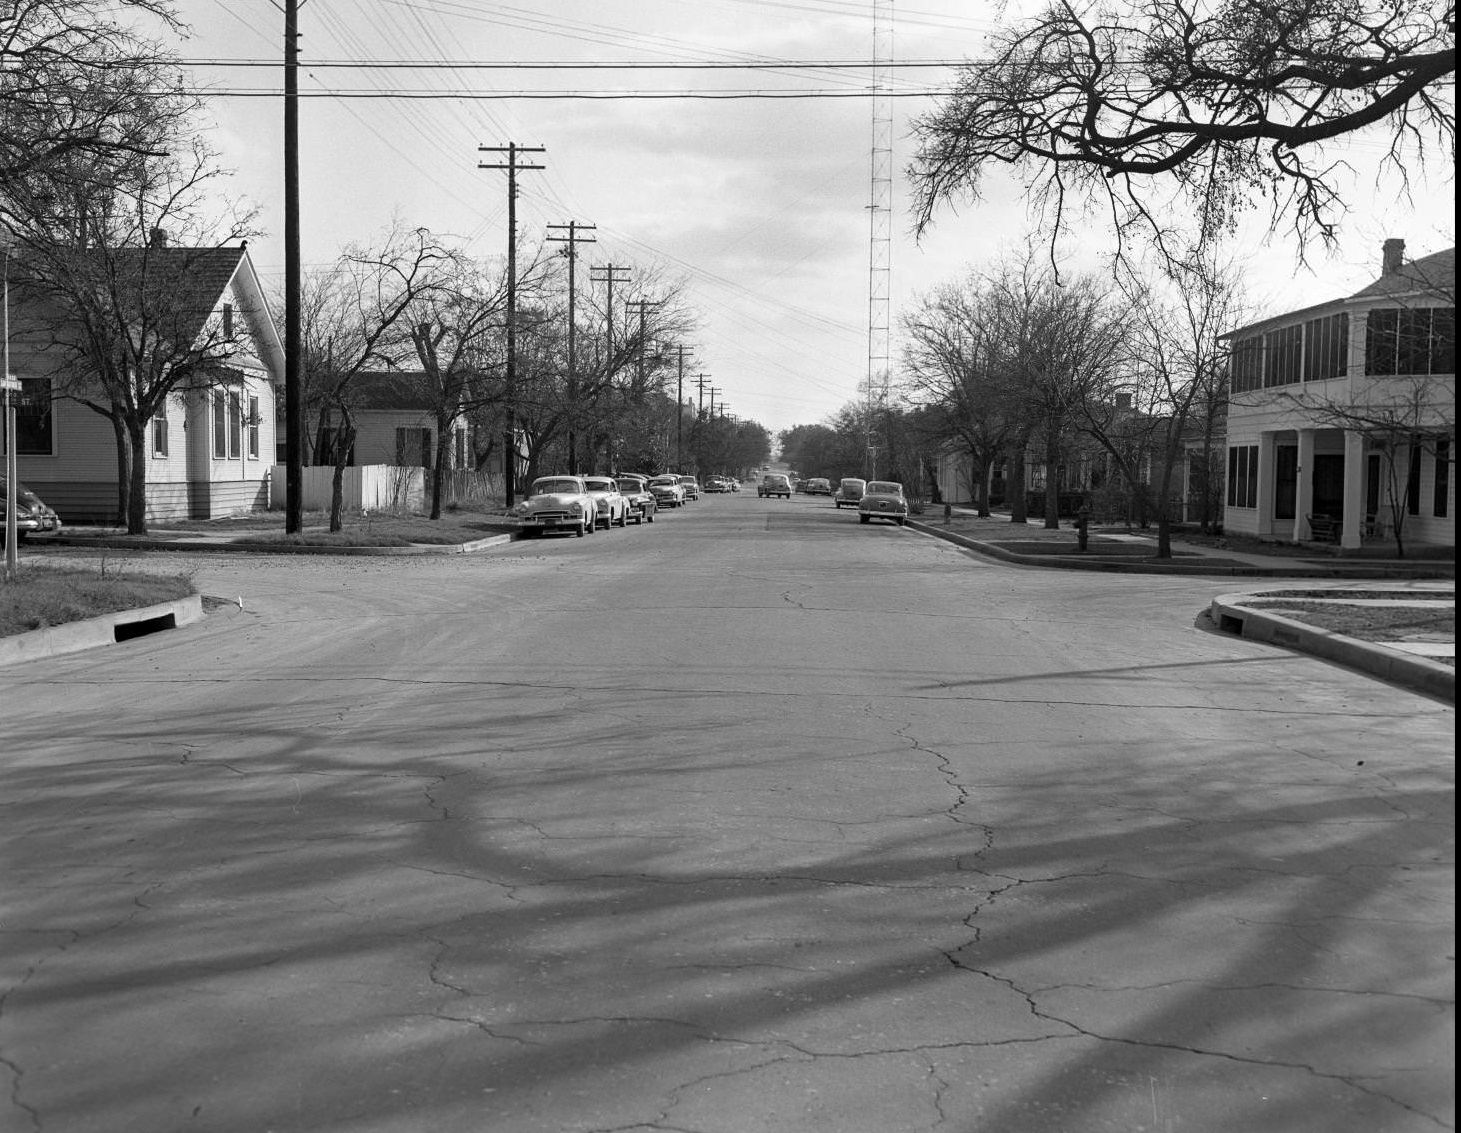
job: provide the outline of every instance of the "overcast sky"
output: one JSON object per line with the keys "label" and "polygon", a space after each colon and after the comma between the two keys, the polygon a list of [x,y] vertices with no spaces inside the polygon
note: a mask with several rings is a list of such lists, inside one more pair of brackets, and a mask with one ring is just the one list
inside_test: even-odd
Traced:
{"label": "overcast sky", "polygon": [[[506,174],[478,169],[479,146],[542,145],[544,171],[520,173],[519,246],[570,220],[598,226],[580,264],[637,264],[683,281],[698,318],[691,371],[707,373],[731,412],[778,431],[824,420],[857,398],[867,373],[872,109],[868,98],[733,99],[434,99],[310,98],[301,101],[301,209],[305,265],[328,264],[346,243],[371,240],[398,215],[404,223],[462,237],[473,255],[499,258],[506,247]],[[564,63],[625,62],[868,61],[873,55],[872,0],[524,0],[516,5],[473,0],[306,0],[301,10],[301,91],[521,92],[866,91],[869,71],[652,70],[336,69],[308,64],[340,60]],[[1366,139],[1345,154],[1356,165],[1357,205],[1337,256],[1315,255],[1312,273],[1296,270],[1294,247],[1255,225],[1234,244],[1258,298],[1283,310],[1358,290],[1377,273],[1382,239],[1403,236],[1409,254],[1422,255],[1453,244],[1453,183],[1439,176],[1418,185],[1415,209],[1397,203],[1397,186],[1373,182],[1380,139]],[[906,123],[935,104],[930,97],[894,99],[892,317],[915,296],[997,258],[1021,241],[1029,225],[1015,186],[996,186],[989,201],[941,216],[919,244],[912,241],[902,169],[912,156]],[[282,108],[278,98],[210,97],[223,164],[237,171],[236,190],[259,206],[265,237],[250,243],[255,262],[271,285],[282,278]],[[279,60],[283,17],[270,0],[178,0],[194,36],[180,48],[201,85],[218,90],[279,89],[278,70],[209,65],[204,60]],[[900,61],[962,59],[980,55],[995,5],[954,0],[894,1],[893,55]],[[953,78],[949,68],[898,69],[895,90],[936,91]],[[1093,230],[1085,253],[1095,257],[1106,247],[1103,233]]]}

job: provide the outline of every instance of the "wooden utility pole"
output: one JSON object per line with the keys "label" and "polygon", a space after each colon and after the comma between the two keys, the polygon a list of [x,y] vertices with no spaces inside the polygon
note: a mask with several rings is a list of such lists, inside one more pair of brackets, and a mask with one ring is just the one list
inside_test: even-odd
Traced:
{"label": "wooden utility pole", "polygon": [[660,305],[658,301],[640,299],[627,302],[626,309],[636,309],[639,319],[636,381],[634,393],[634,401],[642,401],[645,395],[646,375],[645,369],[646,323],[647,311]]}
{"label": "wooden utility pole", "polygon": [[516,376],[515,359],[516,337],[516,220],[517,174],[520,170],[540,170],[546,167],[540,164],[523,163],[518,160],[520,154],[546,152],[543,146],[521,146],[515,143],[509,143],[505,146],[478,146],[478,152],[506,153],[506,162],[477,164],[479,169],[502,169],[508,172],[508,211],[506,349],[505,371],[504,482],[505,505],[511,507],[515,501],[517,447],[516,438]]}
{"label": "wooden utility pole", "polygon": [[676,467],[683,467],[683,400],[684,366],[687,353],[693,352],[693,348],[689,348],[682,344],[675,346],[677,357],[676,436]]}
{"label": "wooden utility pole", "polygon": [[569,272],[568,303],[567,379],[569,408],[568,453],[568,472],[573,475],[578,474],[577,432],[575,426],[579,409],[578,403],[579,391],[577,377],[575,345],[576,341],[576,274],[577,244],[597,242],[595,237],[580,235],[585,231],[596,231],[596,225],[584,225],[572,220],[565,224],[551,224],[546,227],[551,230],[566,230],[567,236],[549,236],[548,241],[565,243],[563,253],[568,261]]}
{"label": "wooden utility pole", "polygon": [[302,316],[301,249],[299,200],[298,62],[298,12],[303,0],[285,0],[284,84],[285,278],[285,404],[286,534],[302,531],[302,454],[303,408],[302,385]]}

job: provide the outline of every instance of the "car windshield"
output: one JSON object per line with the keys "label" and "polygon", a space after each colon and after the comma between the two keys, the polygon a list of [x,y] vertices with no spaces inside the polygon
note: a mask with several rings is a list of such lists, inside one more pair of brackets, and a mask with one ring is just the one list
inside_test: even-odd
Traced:
{"label": "car windshield", "polygon": [[678,478],[679,483],[689,486],[690,485],[697,485],[697,481],[695,477],[691,476],[682,476]]}
{"label": "car windshield", "polygon": [[860,479],[843,479],[840,483],[840,487],[845,490],[863,489],[867,483]]}
{"label": "car windshield", "polygon": [[543,494],[579,494],[583,489],[581,482],[573,478],[545,478],[534,482],[532,491],[534,495]]}
{"label": "car windshield", "polygon": [[618,487],[622,493],[632,493],[637,494],[643,490],[643,486],[638,480],[618,480]]}
{"label": "car windshield", "polygon": [[678,486],[677,478],[673,476],[661,476],[653,479],[650,483],[654,486]]}
{"label": "car windshield", "polygon": [[585,481],[586,486],[589,491],[600,492],[616,490],[616,485],[612,481],[601,479],[589,479]]}
{"label": "car windshield", "polygon": [[870,494],[878,494],[901,495],[903,490],[901,484],[894,482],[890,482],[872,481],[867,484],[867,492]]}

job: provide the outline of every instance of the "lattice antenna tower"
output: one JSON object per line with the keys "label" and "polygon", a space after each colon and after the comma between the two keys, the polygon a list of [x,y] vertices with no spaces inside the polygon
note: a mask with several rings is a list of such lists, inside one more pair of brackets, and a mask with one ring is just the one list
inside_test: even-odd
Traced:
{"label": "lattice antenna tower", "polygon": [[867,457],[869,477],[876,474],[877,435],[875,425],[876,409],[884,404],[889,391],[891,304],[890,300],[891,258],[893,138],[892,85],[893,42],[893,0],[873,0],[872,128],[871,132],[869,217],[870,221],[869,266],[868,350],[866,383]]}

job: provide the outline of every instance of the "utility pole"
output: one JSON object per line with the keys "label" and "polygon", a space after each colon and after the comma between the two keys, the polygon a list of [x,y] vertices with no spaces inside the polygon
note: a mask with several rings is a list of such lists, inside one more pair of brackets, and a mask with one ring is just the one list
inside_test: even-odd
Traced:
{"label": "utility pole", "polygon": [[699,396],[697,402],[697,418],[703,419],[705,414],[704,407],[704,401],[706,389],[709,388],[711,379],[708,375],[701,373],[696,375],[695,383],[698,389]]}
{"label": "utility pole", "polygon": [[302,286],[299,202],[298,51],[298,12],[304,0],[285,0],[284,64],[285,312],[285,403],[286,533],[299,533],[302,529],[302,457],[301,444],[303,428],[302,369]]}
{"label": "utility pole", "polygon": [[507,161],[493,164],[478,162],[479,169],[502,169],[508,172],[508,240],[505,387],[506,416],[504,434],[505,445],[504,464],[505,505],[511,507],[515,501],[516,459],[517,455],[516,432],[516,379],[515,358],[516,336],[516,220],[517,174],[520,170],[542,170],[544,165],[519,162],[519,154],[545,152],[545,146],[530,147],[509,143],[505,146],[478,146],[478,152],[506,153]]}
{"label": "utility pole", "polygon": [[[600,267],[590,267],[590,283],[607,283],[606,304],[606,349],[605,364],[606,380],[610,377],[613,363],[613,295],[615,282],[627,282],[631,268],[610,264]],[[599,276],[594,273],[604,273]]]}
{"label": "utility pole", "polygon": [[676,467],[683,467],[683,400],[684,366],[687,353],[693,352],[693,347],[688,348],[682,344],[678,344],[675,348],[677,355],[677,386],[676,409]]}
{"label": "utility pole", "polygon": [[717,388],[713,387],[709,389],[710,399],[710,417],[712,420],[715,416],[715,405],[716,395],[724,392]]}
{"label": "utility pole", "polygon": [[576,275],[577,243],[596,243],[596,237],[579,235],[583,231],[596,231],[596,225],[584,225],[571,220],[566,224],[551,224],[547,226],[550,230],[566,230],[567,236],[549,236],[548,241],[565,243],[564,253],[568,259],[569,271],[568,306],[568,394],[570,427],[568,431],[568,472],[573,475],[578,474],[577,451],[577,435],[574,426],[578,411],[578,390],[575,349],[576,337],[575,311],[576,307]]}
{"label": "utility pole", "polygon": [[640,299],[627,302],[626,309],[633,308],[637,310],[639,322],[638,341],[638,357],[635,396],[635,401],[642,401],[645,393],[645,352],[646,318],[648,310],[660,305],[658,301]]}

